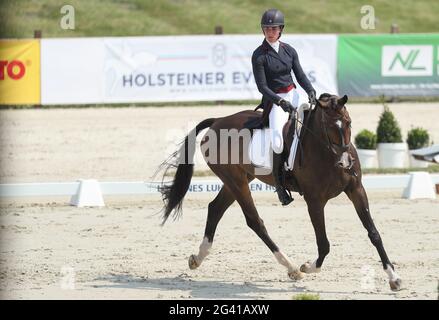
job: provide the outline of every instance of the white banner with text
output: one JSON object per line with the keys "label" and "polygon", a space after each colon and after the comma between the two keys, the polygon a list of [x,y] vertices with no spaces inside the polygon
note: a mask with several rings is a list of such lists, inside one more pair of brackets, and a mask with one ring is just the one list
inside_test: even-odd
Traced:
{"label": "white banner with text", "polygon": [[[262,43],[263,37],[259,35],[206,35],[200,36],[123,37],[67,39],[41,39],[42,63],[42,104],[124,103],[155,102],[237,100],[259,100],[261,96],[257,89],[252,72],[251,57],[254,50]],[[336,75],[336,57],[337,39],[336,35],[317,35],[283,35],[281,41],[288,43],[297,50],[302,67],[318,93],[327,92],[337,94]],[[299,92],[305,101],[306,95],[299,86]]]}

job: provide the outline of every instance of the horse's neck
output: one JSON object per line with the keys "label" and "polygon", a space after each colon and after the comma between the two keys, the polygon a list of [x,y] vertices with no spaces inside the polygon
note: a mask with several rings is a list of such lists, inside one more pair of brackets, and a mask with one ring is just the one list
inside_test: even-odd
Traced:
{"label": "horse's neck", "polygon": [[309,122],[309,130],[312,132],[308,132],[306,139],[304,142],[305,145],[312,145],[307,149],[313,150],[311,151],[313,158],[318,154],[320,160],[328,159],[332,159],[332,155],[329,151],[328,153],[327,138],[326,134],[324,130],[324,125],[322,122],[322,114],[323,110],[316,106],[314,113],[310,115],[312,117]]}
{"label": "horse's neck", "polygon": [[316,107],[316,108],[310,116],[311,118],[309,121],[310,136],[311,136],[313,140],[320,139],[320,140],[324,138],[323,131],[322,116],[320,108]]}

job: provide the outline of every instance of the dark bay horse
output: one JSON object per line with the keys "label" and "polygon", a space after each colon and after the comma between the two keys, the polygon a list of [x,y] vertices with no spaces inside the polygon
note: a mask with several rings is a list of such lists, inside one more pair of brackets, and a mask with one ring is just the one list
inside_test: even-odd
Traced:
{"label": "dark bay horse", "polygon": [[[324,260],[331,248],[326,235],[324,209],[328,200],[345,192],[354,205],[356,211],[372,243],[376,248],[381,259],[383,267],[389,278],[389,283],[392,290],[400,290],[401,281],[386,253],[379,233],[370,214],[367,195],[362,184],[362,177],[360,165],[355,148],[351,143],[350,117],[346,108],[347,96],[340,97],[322,93],[314,109],[308,112],[307,119],[304,123],[301,135],[303,149],[299,147],[293,171],[286,171],[285,184],[288,189],[293,191],[292,176],[293,172],[306,202],[309,214],[315,233],[318,250],[318,258],[313,262],[305,263],[298,269],[271,239],[255,206],[249,187],[249,182],[256,178],[269,185],[275,185],[271,173],[261,174],[251,162],[244,160],[249,143],[240,138],[239,143],[233,143],[229,140],[215,141],[214,148],[205,148],[214,137],[219,137],[224,130],[244,131],[248,122],[256,117],[260,117],[260,112],[248,110],[224,117],[207,119],[199,123],[185,139],[180,149],[175,152],[172,157],[163,163],[166,169],[176,168],[173,184],[163,184],[160,190],[164,201],[163,224],[173,212],[174,219],[180,215],[183,199],[189,187],[193,172],[193,160],[195,149],[195,137],[201,130],[209,128],[201,143],[202,153],[211,170],[225,183],[216,197],[208,206],[208,213],[204,236],[198,254],[189,256],[189,268],[194,269],[199,267],[211,248],[218,223],[229,206],[236,200],[243,211],[247,224],[271,250],[278,262],[287,268],[289,277],[294,280],[302,279],[305,273],[319,273]],[[239,150],[239,161],[231,161],[230,150]],[[292,141],[287,139],[284,144],[291,145]],[[222,157],[225,152],[230,152],[226,157]],[[227,161],[218,161],[221,157]],[[297,161],[300,157],[304,161]]]}

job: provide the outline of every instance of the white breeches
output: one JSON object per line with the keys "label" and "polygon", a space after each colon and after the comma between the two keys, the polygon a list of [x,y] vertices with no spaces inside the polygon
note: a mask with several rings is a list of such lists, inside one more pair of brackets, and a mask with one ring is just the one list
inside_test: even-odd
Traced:
{"label": "white breeches", "polygon": [[[274,104],[269,115],[269,127],[271,130],[271,142],[272,148],[275,153],[282,153],[283,149],[283,140],[282,131],[285,124],[288,120],[288,113],[283,110],[280,106]],[[278,95],[282,98],[288,101],[297,109],[299,106],[299,95],[295,89],[291,89],[288,93],[279,93]],[[296,139],[297,134],[294,138]]]}

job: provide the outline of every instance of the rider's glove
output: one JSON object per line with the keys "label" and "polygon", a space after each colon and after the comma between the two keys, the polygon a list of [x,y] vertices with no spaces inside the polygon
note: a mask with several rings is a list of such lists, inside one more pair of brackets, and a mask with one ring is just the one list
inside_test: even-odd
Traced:
{"label": "rider's glove", "polygon": [[315,105],[316,103],[316,94],[315,90],[311,90],[313,91],[309,92],[308,96],[309,102],[311,105]]}
{"label": "rider's glove", "polygon": [[280,99],[278,104],[284,111],[289,113],[291,114],[294,110],[294,108],[290,102],[286,100],[282,99]]}

